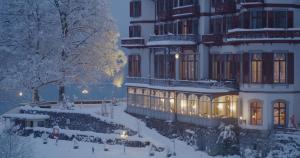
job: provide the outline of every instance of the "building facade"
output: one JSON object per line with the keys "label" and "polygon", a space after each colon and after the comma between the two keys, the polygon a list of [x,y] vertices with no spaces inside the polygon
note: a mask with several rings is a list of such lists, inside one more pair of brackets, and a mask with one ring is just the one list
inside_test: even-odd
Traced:
{"label": "building facade", "polygon": [[240,127],[248,129],[268,130],[275,128],[287,128],[291,126],[291,117],[295,115],[295,121],[300,122],[300,71],[296,69],[300,67],[300,19],[300,1],[295,0],[167,0],[130,0],[130,16],[129,37],[121,39],[122,47],[128,48],[128,76],[126,81],[128,102],[127,111],[160,119],[173,120],[204,126],[218,126],[220,122],[234,121],[238,123]]}

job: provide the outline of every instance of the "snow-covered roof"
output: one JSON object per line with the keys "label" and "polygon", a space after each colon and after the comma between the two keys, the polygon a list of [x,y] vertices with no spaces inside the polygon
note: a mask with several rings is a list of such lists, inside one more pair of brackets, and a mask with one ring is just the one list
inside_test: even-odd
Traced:
{"label": "snow-covered roof", "polygon": [[135,83],[127,83],[124,85],[129,86],[138,87],[142,87],[154,89],[166,90],[175,91],[195,92],[204,93],[224,93],[233,91],[233,89],[227,88],[204,88],[198,87],[200,88],[191,87],[173,86],[155,86],[147,84]]}
{"label": "snow-covered roof", "polygon": [[32,120],[42,120],[51,118],[47,115],[43,115],[31,114],[26,114],[17,113],[13,114],[6,114],[2,115],[2,117],[7,118],[19,119]]}

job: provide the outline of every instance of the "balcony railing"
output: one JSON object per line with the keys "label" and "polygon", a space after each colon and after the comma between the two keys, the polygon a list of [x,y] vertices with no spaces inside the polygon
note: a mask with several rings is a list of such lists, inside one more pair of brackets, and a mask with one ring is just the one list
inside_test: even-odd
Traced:
{"label": "balcony railing", "polygon": [[141,47],[145,45],[145,40],[143,38],[139,38],[139,37],[137,38],[132,38],[122,39],[121,42],[121,46],[124,47]]}
{"label": "balcony railing", "polygon": [[241,4],[254,3],[264,3],[264,0],[241,0]]}
{"label": "balcony railing", "polygon": [[222,81],[202,80],[198,81],[186,80],[164,79],[146,78],[138,77],[127,77],[127,83],[133,83],[146,84],[158,86],[181,86],[186,87],[203,88],[214,89],[223,88],[238,89],[238,84],[234,81]]}
{"label": "balcony railing", "polygon": [[226,36],[226,40],[227,42],[238,41],[245,41],[262,40],[266,41],[279,40],[281,41],[286,40],[291,41],[295,40],[299,41],[300,39],[300,29],[294,29],[296,28],[290,29],[271,29],[265,28],[263,29],[239,29],[229,30],[229,31]]}
{"label": "balcony railing", "polygon": [[216,44],[218,45],[223,43],[223,35],[219,34],[206,34],[208,35],[203,35],[202,38],[202,43],[207,44]]}
{"label": "balcony railing", "polygon": [[189,16],[198,15],[199,12],[200,14],[200,9],[199,5],[189,5],[185,6],[182,6],[173,8],[172,12],[172,16],[175,17]]}
{"label": "balcony railing", "polygon": [[[199,36],[195,35],[178,35],[171,34],[167,35],[160,35],[150,36],[149,41],[147,45],[154,45],[158,43],[155,42],[160,42],[159,44],[162,45],[174,45],[178,44],[183,45],[192,45],[196,44],[200,41]],[[164,43],[161,41],[166,41],[166,43]],[[170,42],[171,40],[171,44]]]}

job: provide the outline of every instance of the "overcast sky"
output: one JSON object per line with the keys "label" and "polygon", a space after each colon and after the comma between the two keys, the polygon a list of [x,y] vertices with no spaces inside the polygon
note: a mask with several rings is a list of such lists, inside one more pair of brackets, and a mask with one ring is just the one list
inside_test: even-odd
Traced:
{"label": "overcast sky", "polygon": [[128,33],[129,19],[129,0],[107,0],[110,1],[111,5],[112,14],[115,19],[118,26],[119,31],[121,36],[121,38],[128,37]]}

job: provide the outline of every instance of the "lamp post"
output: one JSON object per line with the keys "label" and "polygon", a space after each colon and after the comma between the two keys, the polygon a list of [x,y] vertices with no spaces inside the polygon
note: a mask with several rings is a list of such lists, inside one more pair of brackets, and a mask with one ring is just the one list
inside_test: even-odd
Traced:
{"label": "lamp post", "polygon": [[120,134],[120,136],[123,141],[123,148],[124,146],[123,150],[124,154],[126,152],[125,149],[125,143],[128,137],[127,131],[122,131]]}
{"label": "lamp post", "polygon": [[176,151],[175,144],[176,146],[175,142],[175,138],[172,140],[173,144],[173,156],[176,156],[176,152],[175,149]]}

